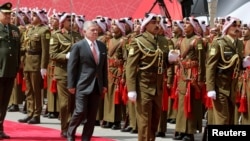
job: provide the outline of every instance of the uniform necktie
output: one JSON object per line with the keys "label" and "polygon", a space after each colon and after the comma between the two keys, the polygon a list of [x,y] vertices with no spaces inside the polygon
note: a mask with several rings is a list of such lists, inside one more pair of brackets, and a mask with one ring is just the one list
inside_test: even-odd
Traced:
{"label": "uniform necktie", "polygon": [[98,58],[97,51],[96,51],[94,42],[92,42],[90,48],[91,46],[91,50],[96,63],[97,65],[98,61]]}

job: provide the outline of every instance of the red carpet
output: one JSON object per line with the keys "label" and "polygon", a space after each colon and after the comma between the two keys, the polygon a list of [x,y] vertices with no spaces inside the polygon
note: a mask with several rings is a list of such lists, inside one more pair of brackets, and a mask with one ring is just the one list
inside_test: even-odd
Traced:
{"label": "red carpet", "polygon": [[[13,141],[66,141],[66,139],[61,137],[60,136],[60,131],[58,130],[45,127],[43,127],[32,125],[14,122],[5,120],[7,121],[4,121],[4,127],[5,133],[11,136],[11,139],[8,140]],[[92,136],[91,141],[113,141],[115,140],[105,138],[97,137],[93,137]],[[80,141],[80,135],[77,135],[76,137],[76,141]]]}

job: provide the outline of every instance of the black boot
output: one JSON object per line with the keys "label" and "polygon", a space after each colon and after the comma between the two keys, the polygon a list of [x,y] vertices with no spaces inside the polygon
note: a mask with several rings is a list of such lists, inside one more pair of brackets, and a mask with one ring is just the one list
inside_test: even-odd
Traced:
{"label": "black boot", "polygon": [[40,117],[34,117],[30,119],[27,123],[30,124],[40,124]]}

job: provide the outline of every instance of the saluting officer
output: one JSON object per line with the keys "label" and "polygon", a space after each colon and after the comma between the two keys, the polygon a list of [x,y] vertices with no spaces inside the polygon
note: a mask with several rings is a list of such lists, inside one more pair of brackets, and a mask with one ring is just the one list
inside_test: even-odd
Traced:
{"label": "saluting officer", "polygon": [[161,112],[162,104],[163,78],[166,67],[168,60],[168,52],[169,50],[168,46],[168,42],[165,37],[157,36],[159,29],[159,24],[160,18],[155,14],[151,13],[147,13],[141,25],[141,29],[143,33],[137,36],[132,40],[130,44],[126,67],[126,80],[128,92],[128,96],[130,100],[135,102],[137,120],[138,128],[138,141],[151,141],[155,140],[155,134],[157,130],[158,125]]}
{"label": "saluting officer", "polygon": [[20,33],[18,27],[14,26],[15,25],[10,24],[11,16],[11,12],[12,4],[8,2],[0,6],[0,103],[1,107],[0,110],[0,140],[9,138],[11,137],[4,133],[4,126],[3,128],[4,121],[6,114],[7,108],[11,94],[17,72],[19,68],[20,60]]}
{"label": "saluting officer", "polygon": [[41,92],[43,79],[46,77],[48,63],[49,61],[49,47],[50,33],[49,29],[47,25],[43,25],[46,23],[45,15],[46,15],[45,11],[37,9],[34,9],[32,12],[31,22],[32,26],[33,27],[28,30],[26,35],[27,43],[25,47],[26,55],[25,53],[24,68],[24,75],[26,83],[26,91],[27,111],[27,115],[25,118],[17,120],[20,121],[18,122],[33,124],[39,124],[40,122],[40,117],[42,109],[42,105]]}

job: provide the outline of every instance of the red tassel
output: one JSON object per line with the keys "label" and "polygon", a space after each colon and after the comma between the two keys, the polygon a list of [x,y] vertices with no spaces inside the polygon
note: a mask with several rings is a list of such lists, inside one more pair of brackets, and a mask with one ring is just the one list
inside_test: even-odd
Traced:
{"label": "red tassel", "polygon": [[47,81],[47,75],[45,75],[43,81],[43,88],[46,89],[47,89],[48,86]]}
{"label": "red tassel", "polygon": [[178,110],[178,95],[176,91],[174,102],[173,105],[173,109],[176,110]]}
{"label": "red tassel", "polygon": [[52,93],[57,93],[57,84],[56,79],[53,79],[51,83],[50,90]]}
{"label": "red tassel", "polygon": [[173,87],[171,89],[171,93],[170,98],[173,99],[175,98],[175,96],[177,88],[177,75],[175,75],[174,78]]}
{"label": "red tassel", "polygon": [[239,91],[237,91],[236,96],[236,104],[240,104],[241,99],[241,95]]}
{"label": "red tassel", "polygon": [[213,107],[212,102],[212,98],[207,97],[206,99],[206,103],[205,104],[208,109],[212,109]]}
{"label": "red tassel", "polygon": [[127,93],[128,93],[127,89],[127,85],[125,85],[123,90],[122,93],[122,100],[124,104],[127,104],[128,100],[128,97]]}
{"label": "red tassel", "polygon": [[162,101],[162,111],[167,111],[168,109],[168,93],[166,83],[164,80],[163,85],[163,91],[162,98],[163,96]]}
{"label": "red tassel", "polygon": [[187,89],[184,100],[184,112],[187,118],[191,117],[190,116],[191,110],[191,106],[190,99],[191,101],[190,96],[190,87],[191,85],[190,80],[187,84],[187,86],[188,84]]}
{"label": "red tassel", "polygon": [[26,90],[26,81],[24,77],[22,80],[22,92],[25,92]]}
{"label": "red tassel", "polygon": [[115,95],[113,96],[115,96],[114,100],[114,104],[120,104],[119,94],[120,96],[119,92],[120,94],[119,89],[119,87],[117,86],[115,90]]}
{"label": "red tassel", "polygon": [[23,77],[23,71],[21,70],[19,70],[16,76],[16,81],[17,85],[21,85],[23,80],[22,81]]}
{"label": "red tassel", "polygon": [[246,113],[247,111],[247,101],[246,96],[242,96],[240,100],[240,106],[238,110],[238,111],[242,113]]}

